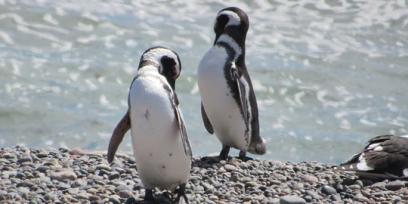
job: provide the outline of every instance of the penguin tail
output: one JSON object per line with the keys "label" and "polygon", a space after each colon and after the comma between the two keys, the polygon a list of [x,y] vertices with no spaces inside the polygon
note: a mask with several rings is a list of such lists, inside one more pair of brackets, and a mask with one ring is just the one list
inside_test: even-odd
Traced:
{"label": "penguin tail", "polygon": [[248,152],[253,153],[251,154],[263,155],[265,154],[267,149],[266,148],[266,143],[264,139],[261,139],[258,141],[251,142],[251,143],[248,149]]}

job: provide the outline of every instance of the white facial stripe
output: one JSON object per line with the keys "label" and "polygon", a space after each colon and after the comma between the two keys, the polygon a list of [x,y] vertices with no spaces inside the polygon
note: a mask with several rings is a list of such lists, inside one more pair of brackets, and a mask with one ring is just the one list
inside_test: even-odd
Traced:
{"label": "white facial stripe", "polygon": [[229,26],[235,25],[239,25],[241,24],[241,20],[239,16],[239,15],[232,11],[227,10],[223,10],[225,11],[222,11],[218,13],[217,17],[221,15],[225,15],[228,16],[229,20],[227,24],[226,23],[226,27]]}
{"label": "white facial stripe", "polygon": [[368,166],[365,159],[364,154],[361,154],[360,158],[359,156],[359,161],[356,166],[358,170],[365,171],[375,170],[373,168]]}
{"label": "white facial stripe", "polygon": [[370,145],[366,148],[370,150],[371,149],[373,149],[380,145],[379,143],[375,143]]}
{"label": "white facial stripe", "polygon": [[244,84],[245,90],[245,98],[247,105],[247,110],[243,110],[248,112],[248,126],[249,130],[248,131],[251,136],[252,132],[252,125],[251,127],[252,115],[251,106],[249,98],[250,89],[249,85],[246,80],[242,75],[239,80]]}
{"label": "white facial stripe", "polygon": [[373,149],[375,151],[383,151],[383,147],[382,146],[378,146]]}
{"label": "white facial stripe", "polygon": [[218,38],[217,42],[223,42],[231,46],[235,52],[236,53],[234,61],[238,58],[238,56],[242,54],[242,51],[240,47],[235,41],[234,39],[229,36],[225,34],[223,34]]}
{"label": "white facial stripe", "polygon": [[[171,50],[163,48],[156,48],[149,51],[143,55],[143,60],[152,61],[150,62],[156,63],[159,65],[161,65],[161,61],[160,61],[163,56],[167,56],[173,59],[176,63],[177,70],[177,75],[179,75],[180,71],[180,66],[176,55]],[[162,66],[159,66],[159,71],[162,72],[163,70]]]}

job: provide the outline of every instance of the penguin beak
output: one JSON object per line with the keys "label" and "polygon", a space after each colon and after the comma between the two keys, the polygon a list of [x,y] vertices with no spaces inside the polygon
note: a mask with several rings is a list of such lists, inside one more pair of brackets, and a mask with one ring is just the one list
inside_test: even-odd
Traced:
{"label": "penguin beak", "polygon": [[122,118],[115,128],[112,134],[108,148],[107,158],[109,163],[112,163],[113,160],[116,152],[125,134],[130,128],[130,124],[129,109],[127,112]]}

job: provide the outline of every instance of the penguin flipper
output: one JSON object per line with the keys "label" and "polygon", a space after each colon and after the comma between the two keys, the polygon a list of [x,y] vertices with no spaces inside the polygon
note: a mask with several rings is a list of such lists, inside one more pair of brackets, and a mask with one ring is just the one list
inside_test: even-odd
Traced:
{"label": "penguin flipper", "polygon": [[241,111],[246,127],[245,136],[247,140],[251,140],[248,148],[248,152],[255,154],[262,155],[266,153],[266,146],[265,141],[260,137],[259,132],[258,111],[255,94],[252,85],[251,81],[248,74],[245,70],[240,73],[238,68],[236,67],[235,63],[232,63],[231,68],[231,77],[236,84],[236,88],[238,96],[239,105],[241,109]]}
{"label": "penguin flipper", "polygon": [[240,104],[241,111],[243,115],[244,120],[247,128],[248,130],[249,124],[249,117],[248,117],[250,113],[249,112],[250,110],[248,109],[249,97],[248,83],[247,83],[245,78],[238,73],[238,69],[236,67],[234,63],[231,68],[231,74],[232,78],[235,82],[237,87],[239,100]]}
{"label": "penguin flipper", "polygon": [[213,134],[214,132],[212,125],[206,113],[202,103],[201,104],[201,113],[203,122],[205,127],[210,134]]}
{"label": "penguin flipper", "polygon": [[129,109],[116,126],[113,132],[109,143],[107,156],[109,164],[110,163],[113,161],[116,152],[125,134],[130,128],[130,124]]}
{"label": "penguin flipper", "polygon": [[191,146],[188,139],[187,134],[186,128],[184,122],[181,112],[179,108],[179,101],[176,93],[174,91],[173,93],[173,106],[175,114],[177,121],[178,128],[179,128],[185,154],[191,158],[192,158],[192,153]]}

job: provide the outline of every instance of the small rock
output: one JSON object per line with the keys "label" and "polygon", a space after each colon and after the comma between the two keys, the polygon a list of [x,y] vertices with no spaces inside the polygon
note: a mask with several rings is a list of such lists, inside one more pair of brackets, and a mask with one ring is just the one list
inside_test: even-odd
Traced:
{"label": "small rock", "polygon": [[109,201],[113,203],[114,204],[120,204],[121,203],[120,198],[118,195],[113,195],[109,197]]}
{"label": "small rock", "polygon": [[365,202],[369,202],[369,199],[368,199],[360,193],[357,193],[354,197],[354,198],[356,201]]}
{"label": "small rock", "polygon": [[26,194],[30,192],[30,189],[26,187],[18,187],[18,192],[22,194]]}
{"label": "small rock", "polygon": [[101,164],[97,166],[96,165],[96,169],[110,171],[111,170],[110,166],[109,166],[105,164]]}
{"label": "small rock", "polygon": [[43,173],[46,173],[49,168],[50,167],[44,166],[39,166],[39,168],[38,166],[36,170]]}
{"label": "small rock", "polygon": [[76,194],[76,198],[85,200],[89,199],[89,193],[85,192],[81,192],[78,194]]}
{"label": "small rock", "polygon": [[112,180],[120,178],[120,174],[116,172],[112,172],[109,176],[109,178],[108,176],[109,180]]}
{"label": "small rock", "polygon": [[304,199],[297,196],[289,195],[285,196],[284,196],[280,198],[280,204],[304,204],[307,202]]}
{"label": "small rock", "polygon": [[34,184],[29,181],[23,181],[19,183],[15,186],[18,187],[26,187],[30,188],[34,186]]}
{"label": "small rock", "polygon": [[312,190],[308,190],[307,189],[306,194],[309,195],[314,199],[320,199],[321,197],[318,193]]}
{"label": "small rock", "polygon": [[26,155],[25,156],[19,159],[18,160],[17,162],[19,163],[32,162],[32,158],[30,156]]}
{"label": "small rock", "polygon": [[79,188],[70,188],[72,189],[68,189],[68,193],[72,195],[78,194],[79,192]]}
{"label": "small rock", "polygon": [[249,181],[251,182],[247,182],[246,181],[245,186],[251,187],[255,187],[258,186],[257,182],[253,181]]}
{"label": "small rock", "polygon": [[336,189],[330,186],[326,185],[324,185],[322,189],[322,192],[328,195],[336,194],[337,193]]}
{"label": "small rock", "polygon": [[354,184],[347,187],[351,188],[349,189],[356,190],[361,189],[361,186],[357,184]]}
{"label": "small rock", "polygon": [[207,183],[202,183],[202,187],[203,186],[206,193],[212,193],[214,191],[214,187],[211,185]]}
{"label": "small rock", "polygon": [[225,170],[230,171],[237,171],[237,167],[234,166],[230,164],[226,164],[224,167]]}
{"label": "small rock", "polygon": [[57,172],[52,172],[51,174],[51,178],[58,180],[67,180],[65,179],[71,180],[75,180],[77,177],[75,173],[76,172],[74,172],[70,169],[64,169],[64,170]]}
{"label": "small rock", "polygon": [[45,151],[41,150],[35,155],[39,158],[43,158],[48,157],[48,153]]}
{"label": "small rock", "polygon": [[74,155],[84,155],[85,153],[83,150],[79,149],[73,149],[69,151],[69,154]]}
{"label": "small rock", "polygon": [[302,178],[303,180],[310,183],[314,183],[318,182],[318,178],[312,175],[308,174],[307,175],[303,175]]}
{"label": "small rock", "polygon": [[394,180],[396,181],[392,181],[386,184],[385,183],[385,188],[389,190],[395,191],[400,189],[405,186],[405,182],[398,180]]}

